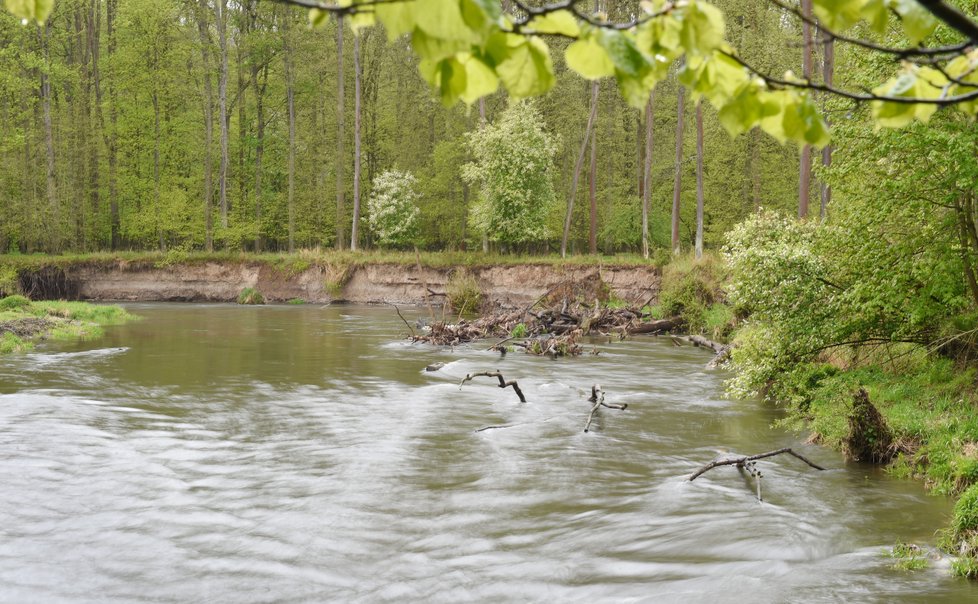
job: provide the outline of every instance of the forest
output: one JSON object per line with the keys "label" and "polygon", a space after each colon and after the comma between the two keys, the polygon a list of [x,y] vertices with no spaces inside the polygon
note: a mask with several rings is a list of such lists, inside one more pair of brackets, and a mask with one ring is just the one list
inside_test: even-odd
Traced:
{"label": "forest", "polygon": [[[492,245],[518,243],[540,252],[559,249],[569,196],[576,194],[567,243],[569,251],[610,253],[641,250],[643,194],[648,180],[649,235],[652,248],[671,245],[670,216],[677,182],[680,193],[679,238],[685,248],[693,245],[696,230],[697,108],[672,76],[659,83],[645,111],[628,106],[611,79],[589,83],[568,68],[557,49],[569,42],[556,39],[553,91],[536,101],[536,119],[555,147],[539,175],[551,185],[555,198],[526,223],[512,225],[534,237],[487,233],[471,215],[479,200],[479,185],[464,178],[464,166],[477,158],[468,136],[501,119],[510,102],[502,90],[470,105],[445,106],[418,71],[419,60],[404,38],[390,42],[381,27],[353,31],[331,19],[311,28],[306,11],[273,2],[230,3],[180,0],[69,0],[58,2],[45,26],[25,26],[11,13],[0,13],[0,204],[0,250],[25,253],[112,250],[232,250],[271,251],[318,247],[350,248],[355,207],[363,221],[355,241],[360,248],[383,245],[370,225],[368,201],[385,171],[411,175],[418,214],[414,243],[424,249],[481,249],[485,234]],[[721,246],[724,233],[757,208],[792,210],[798,193],[798,149],[755,131],[735,139],[725,132],[714,109],[701,107],[705,245]],[[754,63],[776,74],[802,65],[801,27],[771,3],[723,1],[729,36]],[[612,2],[609,11],[625,17],[638,3]],[[593,108],[593,135],[585,139]]]}

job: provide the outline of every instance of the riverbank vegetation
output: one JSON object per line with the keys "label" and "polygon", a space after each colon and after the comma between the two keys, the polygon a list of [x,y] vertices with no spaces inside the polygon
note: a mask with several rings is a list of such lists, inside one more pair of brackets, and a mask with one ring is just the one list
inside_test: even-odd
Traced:
{"label": "riverbank vegetation", "polygon": [[97,305],[80,302],[52,301],[32,301],[20,295],[12,295],[0,299],[0,354],[31,350],[36,342],[50,339],[57,340],[92,339],[100,337],[105,326],[122,324],[132,320],[134,316],[118,306]]}

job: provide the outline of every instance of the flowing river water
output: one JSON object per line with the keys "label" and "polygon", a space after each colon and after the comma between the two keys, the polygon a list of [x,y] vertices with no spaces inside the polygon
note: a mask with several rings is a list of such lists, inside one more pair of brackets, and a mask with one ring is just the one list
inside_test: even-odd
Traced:
{"label": "flowing river water", "polygon": [[[949,602],[978,601],[978,588],[949,576],[943,561],[915,573],[898,572],[881,552],[898,541],[934,543],[951,510],[948,499],[926,495],[920,483],[897,480],[867,466],[848,464],[833,450],[803,445],[800,436],[771,428],[779,413],[765,404],[721,398],[724,373],[705,370],[708,354],[655,338],[593,343],[600,355],[554,360],[513,353],[501,358],[481,344],[441,350],[405,342],[406,327],[389,307],[254,307],[155,304],[130,307],[145,320],[109,330],[94,342],[42,345],[33,353],[0,358],[0,602]],[[786,455],[762,461],[764,502],[757,502],[752,482],[732,467],[716,468],[690,484],[685,477],[723,451],[750,454],[790,446],[830,469],[821,473]],[[610,403],[628,403],[626,411],[602,410],[589,433],[583,433],[590,385],[600,382]],[[529,403],[485,377],[458,387],[466,373],[496,369],[518,381]],[[447,366],[429,374],[424,366],[440,360]]]}

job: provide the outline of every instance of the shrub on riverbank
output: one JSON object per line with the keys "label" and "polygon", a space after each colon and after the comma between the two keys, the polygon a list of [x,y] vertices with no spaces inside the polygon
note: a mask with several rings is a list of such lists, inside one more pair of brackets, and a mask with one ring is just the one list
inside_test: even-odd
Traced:
{"label": "shrub on riverbank", "polygon": [[247,287],[242,290],[237,299],[237,304],[248,305],[261,305],[265,303],[264,296],[256,288]]}

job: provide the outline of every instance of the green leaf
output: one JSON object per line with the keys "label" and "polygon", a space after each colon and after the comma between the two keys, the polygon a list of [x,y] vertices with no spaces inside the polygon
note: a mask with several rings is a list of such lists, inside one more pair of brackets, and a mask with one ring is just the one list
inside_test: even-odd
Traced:
{"label": "green leaf", "polygon": [[330,12],[316,8],[311,8],[308,15],[310,25],[314,28],[318,28],[323,26],[327,23],[330,16]]}
{"label": "green leaf", "polygon": [[499,83],[499,79],[493,69],[477,57],[470,55],[462,59],[466,75],[466,88],[459,96],[464,102],[470,105],[480,98],[496,91]]}
{"label": "green leaf", "polygon": [[383,23],[384,28],[387,32],[389,40],[392,41],[403,34],[412,32],[415,27],[415,12],[414,7],[411,3],[405,2],[395,2],[393,3],[383,3],[375,5],[375,11],[377,18]]}
{"label": "green leaf", "polygon": [[615,75],[615,65],[605,50],[591,35],[571,44],[565,52],[565,59],[569,67],[586,79],[594,80]]}
{"label": "green leaf", "polygon": [[478,38],[463,17],[459,0],[416,0],[412,8],[415,19],[416,27],[424,31],[429,37],[447,40],[455,40],[476,43]]}
{"label": "green leaf", "polygon": [[647,21],[638,27],[636,33],[636,44],[641,51],[652,57],[662,57],[669,63],[681,54],[681,35],[683,26],[682,21],[673,13],[669,14]]}
{"label": "green leaf", "polygon": [[862,16],[862,12],[867,0],[813,0],[813,12],[820,22],[824,23],[827,28],[837,32],[841,32],[857,23]]}
{"label": "green leaf", "polygon": [[723,44],[725,26],[723,14],[719,9],[705,2],[691,2],[682,13],[682,29],[680,33],[681,43],[687,55],[709,55]]}
{"label": "green leaf", "polygon": [[869,23],[873,30],[882,35],[886,30],[889,14],[889,9],[886,4],[886,0],[868,0],[863,6],[860,12],[861,17]]}
{"label": "green leaf", "polygon": [[497,22],[502,13],[500,3],[489,0],[461,0],[460,5],[463,20],[472,30],[487,33],[490,27]]}
{"label": "green leaf", "polygon": [[5,7],[13,14],[23,19],[32,20],[42,25],[46,21],[53,9],[54,0],[5,0]]}
{"label": "green leaf", "polygon": [[[343,17],[343,21],[348,23],[355,33],[363,28],[372,26],[376,24],[375,14],[371,9],[367,9],[367,11],[350,14]],[[351,6],[355,4],[362,4],[363,2],[358,2],[354,0],[339,0],[338,4],[342,7]]]}
{"label": "green leaf", "polygon": [[552,62],[547,45],[541,39],[534,37],[525,37],[517,35],[510,38],[509,56],[497,65],[496,72],[511,95],[520,98],[542,94],[551,89],[555,82]]}
{"label": "green leaf", "polygon": [[617,30],[601,30],[597,37],[600,44],[604,49],[618,73],[631,77],[638,77],[648,66],[648,61],[637,48],[633,38],[629,35]]}
{"label": "green leaf", "polygon": [[732,137],[746,132],[759,123],[764,118],[777,113],[777,107],[763,102],[760,92],[760,85],[754,81],[748,81],[741,86],[725,105],[721,107],[718,114],[721,124]]}
{"label": "green leaf", "polygon": [[915,0],[891,0],[892,7],[900,17],[904,30],[912,45],[917,45],[931,34],[936,28],[938,23],[936,18],[931,13]]}
{"label": "green leaf", "polygon": [[535,17],[527,24],[526,28],[538,34],[560,35],[575,38],[580,35],[580,27],[576,18],[569,10],[559,10]]}

